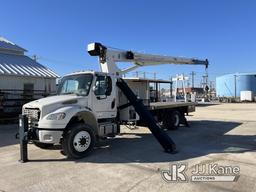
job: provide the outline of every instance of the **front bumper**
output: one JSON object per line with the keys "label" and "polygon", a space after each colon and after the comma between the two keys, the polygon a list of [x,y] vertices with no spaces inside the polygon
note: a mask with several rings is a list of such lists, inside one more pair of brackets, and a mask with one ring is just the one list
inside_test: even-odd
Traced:
{"label": "front bumper", "polygon": [[38,132],[38,140],[42,143],[50,143],[55,144],[60,143],[60,139],[62,138],[63,132],[62,130],[47,130],[39,129]]}
{"label": "front bumper", "polygon": [[50,130],[51,129],[46,129],[34,127],[30,127],[32,128],[29,128],[28,137],[28,139],[34,141],[38,141],[42,143],[56,144],[60,143],[61,137],[62,139],[63,131],[62,129],[58,130],[54,129]]}
{"label": "front bumper", "polygon": [[34,123],[33,122],[30,124],[32,129],[36,136],[36,140],[42,143],[44,143],[55,144],[60,143],[61,137],[62,139],[63,132],[65,128],[66,124],[58,123],[55,122],[57,121],[47,121],[41,120],[41,121]]}

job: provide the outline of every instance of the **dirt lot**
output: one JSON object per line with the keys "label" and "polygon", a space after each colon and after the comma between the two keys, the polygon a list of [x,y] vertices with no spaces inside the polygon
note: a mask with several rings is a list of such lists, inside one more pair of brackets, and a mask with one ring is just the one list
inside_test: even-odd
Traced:
{"label": "dirt lot", "polygon": [[[176,154],[168,154],[163,152],[161,147],[146,128],[137,129],[132,131],[126,128],[123,129],[123,134],[114,139],[109,140],[101,144],[91,156],[77,161],[68,161],[60,153],[58,147],[51,150],[43,150],[31,145],[29,147],[29,154],[30,162],[24,164],[18,163],[19,155],[19,146],[14,138],[14,134],[17,130],[17,125],[0,125],[0,191],[15,191],[19,192],[26,191],[77,191],[187,191],[256,191],[256,104],[223,104],[221,105],[201,106],[197,108],[197,112],[188,117],[191,127],[182,127],[176,131],[168,131],[168,133],[177,144],[179,152]],[[237,182],[196,182],[178,183],[176,182],[168,183],[161,178],[161,170],[169,170],[169,163],[184,162],[188,165],[188,171],[192,170],[196,164],[201,163],[235,166],[240,166],[240,176]]]}

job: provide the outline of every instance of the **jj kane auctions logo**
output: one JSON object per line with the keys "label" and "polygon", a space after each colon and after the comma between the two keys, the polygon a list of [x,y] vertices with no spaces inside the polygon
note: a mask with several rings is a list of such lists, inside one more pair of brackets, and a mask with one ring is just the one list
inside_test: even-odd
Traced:
{"label": "jj kane auctions logo", "polygon": [[188,164],[183,164],[177,163],[179,164],[170,164],[169,169],[170,170],[162,170],[161,173],[162,178],[167,182],[186,182],[190,181],[193,182],[218,182],[216,181],[223,182],[234,182],[238,180],[239,176],[240,170],[239,166],[221,166],[216,163],[217,164],[196,164],[191,172],[191,177],[187,177],[188,169]]}

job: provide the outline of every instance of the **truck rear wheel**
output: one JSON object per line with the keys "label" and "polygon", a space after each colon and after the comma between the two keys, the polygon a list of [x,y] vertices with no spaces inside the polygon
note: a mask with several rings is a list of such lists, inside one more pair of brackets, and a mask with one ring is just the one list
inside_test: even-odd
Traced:
{"label": "truck rear wheel", "polygon": [[180,125],[181,117],[180,112],[178,111],[174,111],[167,113],[164,117],[163,121],[163,125],[166,129],[170,130],[174,130],[178,129],[179,125]]}
{"label": "truck rear wheel", "polygon": [[77,159],[82,158],[88,155],[94,149],[95,143],[95,135],[92,129],[89,125],[83,124],[76,124],[71,126],[73,127],[70,129],[65,133],[64,133],[62,145],[63,151],[67,156],[69,158]]}

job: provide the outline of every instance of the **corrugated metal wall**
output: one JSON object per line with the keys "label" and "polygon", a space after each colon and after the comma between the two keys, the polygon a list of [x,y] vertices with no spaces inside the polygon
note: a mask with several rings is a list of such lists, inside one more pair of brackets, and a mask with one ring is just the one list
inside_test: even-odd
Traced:
{"label": "corrugated metal wall", "polygon": [[230,74],[222,76],[216,78],[216,95],[219,97],[240,97],[240,92],[243,91],[252,91],[255,96],[256,94],[256,74]]}
{"label": "corrugated metal wall", "polygon": [[29,83],[35,84],[34,85],[34,90],[45,90],[45,87],[47,91],[54,92],[56,89],[56,80],[51,78],[51,79],[36,77],[31,77],[13,76],[8,76],[0,75],[0,90],[6,89],[17,90],[23,90],[24,86],[24,84]]}
{"label": "corrugated metal wall", "polygon": [[21,109],[22,105],[30,101],[44,97],[54,93],[56,90],[56,82],[55,78],[32,77],[16,76],[10,76],[0,75],[0,120],[16,117],[21,113]]}

